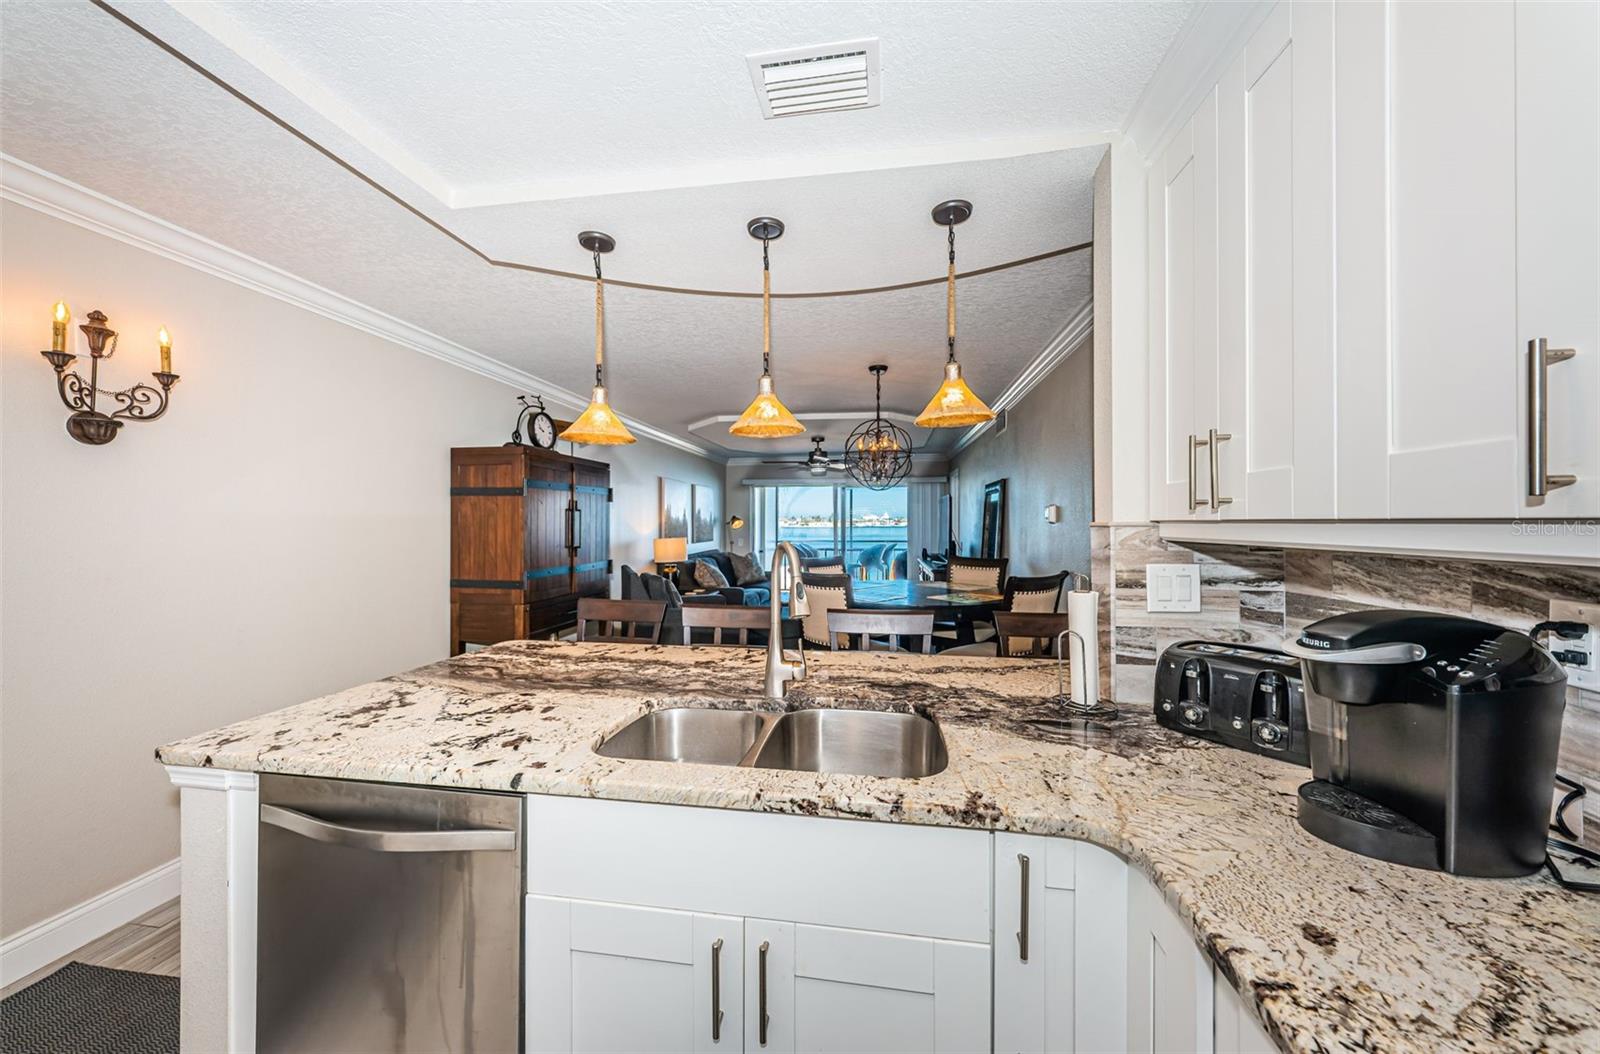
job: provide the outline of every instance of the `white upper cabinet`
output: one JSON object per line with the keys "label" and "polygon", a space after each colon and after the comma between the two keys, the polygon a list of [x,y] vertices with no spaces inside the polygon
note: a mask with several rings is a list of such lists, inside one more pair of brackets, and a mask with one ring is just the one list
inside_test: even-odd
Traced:
{"label": "white upper cabinet", "polygon": [[[1159,450],[1153,502],[1159,519],[1338,520],[1508,519],[1523,516],[1591,518],[1600,515],[1600,91],[1600,7],[1590,3],[1533,2],[1338,4],[1285,1],[1271,11],[1151,173],[1151,396]],[[1552,355],[1541,376],[1533,349],[1542,338],[1549,349],[1576,349],[1572,357]],[[1546,437],[1542,469],[1554,484],[1539,496],[1540,438]],[[1200,511],[1188,507],[1191,480]]]}
{"label": "white upper cabinet", "polygon": [[1526,463],[1529,432],[1526,365],[1530,342],[1545,339],[1550,349],[1571,348],[1578,354],[1547,369],[1547,472],[1576,477],[1576,483],[1534,497],[1527,464],[1522,465],[1516,495],[1520,511],[1527,515],[1593,518],[1600,515],[1600,4],[1539,2],[1516,5],[1517,344],[1520,355],[1519,429]]}

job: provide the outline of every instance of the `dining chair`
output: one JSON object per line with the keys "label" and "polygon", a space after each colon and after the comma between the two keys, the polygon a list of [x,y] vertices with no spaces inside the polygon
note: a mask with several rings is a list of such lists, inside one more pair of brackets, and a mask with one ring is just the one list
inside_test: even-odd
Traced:
{"label": "dining chair", "polygon": [[802,558],[802,573],[824,575],[843,575],[847,573],[842,558],[834,556],[824,557]]}
{"label": "dining chair", "polygon": [[952,555],[949,559],[947,580],[952,591],[965,592],[1001,593],[1006,579],[1006,570],[1009,562],[1007,558],[989,559],[962,557]]}
{"label": "dining chair", "polygon": [[1062,587],[1071,572],[1064,570],[1055,574],[1042,576],[1012,576],[1007,579],[1004,588],[1004,610],[1014,612],[1053,612],[1059,609]]}
{"label": "dining chair", "polygon": [[807,594],[808,613],[802,618],[802,636],[805,641],[818,647],[831,647],[828,626],[828,612],[853,607],[853,595],[852,578],[841,573],[829,574],[805,573],[800,577]]}
{"label": "dining chair", "polygon": [[1056,637],[1068,628],[1068,615],[1064,612],[1014,612],[996,611],[993,617],[995,629],[992,638],[971,644],[947,648],[940,652],[941,656],[982,656],[1012,658],[1056,657]]}
{"label": "dining chair", "polygon": [[769,627],[769,612],[767,607],[723,607],[709,605],[683,608],[684,644],[695,644],[694,629],[710,630],[710,641],[698,641],[716,646],[751,647],[749,636],[752,631],[766,631]]}
{"label": "dining chair", "polygon": [[[577,613],[577,640],[583,642],[601,642],[659,644],[667,604],[661,601],[641,600],[617,600],[602,598],[579,598]],[[598,631],[591,631],[591,625],[598,625]],[[612,623],[616,624],[617,632],[612,632]]]}
{"label": "dining chair", "polygon": [[903,642],[920,637],[922,654],[932,654],[933,611],[927,610],[884,611],[882,610],[831,610],[826,614],[832,650],[840,650],[841,646],[863,651],[886,650],[874,637],[887,637],[886,651],[912,651]]}

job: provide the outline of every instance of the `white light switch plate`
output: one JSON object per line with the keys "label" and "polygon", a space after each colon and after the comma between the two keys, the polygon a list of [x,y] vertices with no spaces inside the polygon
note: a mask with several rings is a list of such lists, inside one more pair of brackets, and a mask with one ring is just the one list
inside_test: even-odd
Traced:
{"label": "white light switch plate", "polygon": [[1184,612],[1197,612],[1201,611],[1200,590],[1200,568],[1194,564],[1146,564],[1147,611]]}

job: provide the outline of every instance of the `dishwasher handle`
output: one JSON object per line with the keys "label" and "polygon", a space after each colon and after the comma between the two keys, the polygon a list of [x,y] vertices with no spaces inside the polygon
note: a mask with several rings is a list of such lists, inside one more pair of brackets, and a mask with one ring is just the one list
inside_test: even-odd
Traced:
{"label": "dishwasher handle", "polygon": [[364,827],[332,822],[284,806],[261,804],[260,821],[319,842],[379,852],[444,852],[511,851],[517,848],[516,830],[500,828],[446,830],[428,829],[401,830]]}

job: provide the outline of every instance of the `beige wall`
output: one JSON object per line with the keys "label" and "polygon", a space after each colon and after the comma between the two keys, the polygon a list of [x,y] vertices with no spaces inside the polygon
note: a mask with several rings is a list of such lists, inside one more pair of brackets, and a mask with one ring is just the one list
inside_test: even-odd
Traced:
{"label": "beige wall", "polygon": [[[967,556],[976,553],[980,541],[982,494],[987,483],[1001,478],[1008,481],[1004,555],[1010,558],[1010,574],[1039,575],[1065,570],[1089,574],[1094,490],[1093,356],[1089,341],[1083,341],[1009,412],[1006,432],[992,427],[954,458],[952,472],[959,472],[958,549]],[[1061,522],[1046,524],[1043,511],[1048,504],[1061,505]]]}
{"label": "beige wall", "polygon": [[[448,449],[454,445],[498,444],[510,433],[512,389],[298,308],[8,202],[0,207],[0,273],[3,277],[0,383],[0,932],[6,936],[177,856],[176,794],[151,756],[157,744],[442,657],[448,628]],[[153,333],[164,322],[175,336],[174,367],[183,379],[163,420],[126,426],[115,443],[95,449],[68,439],[50,368],[37,353],[48,342],[48,307],[60,296],[81,316],[99,307],[125,335],[103,378],[106,386],[126,387],[156,367]],[[644,440],[636,446],[598,453],[613,464],[613,558],[619,563],[647,560],[656,520],[658,475],[721,485],[721,465]]]}

